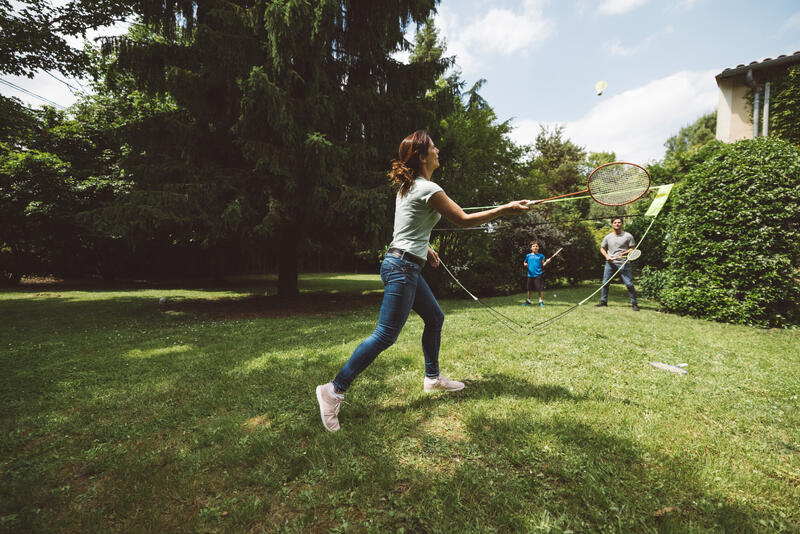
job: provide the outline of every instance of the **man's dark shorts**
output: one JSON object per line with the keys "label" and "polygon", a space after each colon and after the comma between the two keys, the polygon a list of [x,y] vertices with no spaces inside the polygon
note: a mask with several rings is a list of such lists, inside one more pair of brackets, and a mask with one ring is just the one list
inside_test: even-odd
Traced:
{"label": "man's dark shorts", "polygon": [[527,277],[527,291],[543,291],[544,285],[542,276],[536,277]]}

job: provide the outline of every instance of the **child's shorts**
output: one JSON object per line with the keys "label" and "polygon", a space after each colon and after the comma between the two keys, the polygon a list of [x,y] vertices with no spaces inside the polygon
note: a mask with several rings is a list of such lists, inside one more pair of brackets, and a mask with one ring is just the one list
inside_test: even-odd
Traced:
{"label": "child's shorts", "polygon": [[542,275],[537,277],[527,277],[527,291],[542,291],[544,287],[543,279]]}

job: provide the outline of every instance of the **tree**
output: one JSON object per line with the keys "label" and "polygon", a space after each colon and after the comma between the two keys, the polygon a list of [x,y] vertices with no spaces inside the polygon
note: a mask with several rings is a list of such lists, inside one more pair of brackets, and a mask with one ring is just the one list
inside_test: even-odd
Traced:
{"label": "tree", "polygon": [[39,123],[36,112],[28,108],[17,98],[2,97],[0,102],[0,143],[6,144],[6,149],[16,148],[20,148],[30,143],[33,137],[39,130]]}
{"label": "tree", "polygon": [[28,0],[18,9],[13,9],[10,0],[0,0],[0,74],[9,74],[32,77],[38,70],[54,70],[75,76],[82,75],[88,67],[90,59],[82,50],[69,45],[68,37],[85,36],[87,30],[107,26],[124,19],[131,13],[131,3],[114,0],[74,0],[57,4],[44,0]]}
{"label": "tree", "polygon": [[[414,106],[443,70],[443,66],[426,62],[404,65],[390,58],[393,51],[405,46],[404,29],[409,22],[424,22],[433,8],[435,1],[372,2],[355,8],[347,2],[328,0],[287,0],[275,2],[255,1],[210,1],[195,5],[181,0],[156,12],[140,13],[158,39],[134,41],[128,38],[110,43],[120,56],[114,68],[132,74],[147,90],[167,92],[193,118],[198,146],[185,156],[221,199],[221,221],[208,236],[213,247],[259,235],[276,244],[280,295],[297,295],[298,258],[316,241],[336,233],[327,228],[339,220],[352,224],[354,214],[373,236],[381,228],[375,221],[387,214],[368,210],[386,201],[367,201],[357,206],[342,197],[365,198],[360,193],[384,183],[375,170],[387,166],[379,155],[393,152],[399,137],[419,126]],[[173,9],[179,10],[183,16],[176,19]],[[379,199],[377,192],[366,196]]]}
{"label": "tree", "polygon": [[[493,205],[524,197],[530,171],[526,156],[529,152],[528,148],[515,145],[509,136],[511,129],[509,121],[499,121],[494,111],[479,93],[483,79],[462,94],[463,83],[456,74],[440,85],[441,95],[431,94],[431,99],[441,98],[450,103],[441,109],[451,109],[431,131],[440,149],[440,167],[437,171],[437,181],[458,204],[465,207]],[[471,232],[439,232],[434,245],[446,262],[451,263],[456,270],[465,274],[465,281],[478,291],[508,291],[516,278],[507,250],[494,248],[498,243],[496,233]],[[445,220],[441,226],[450,226]],[[431,285],[437,286],[435,278]]]}
{"label": "tree", "polygon": [[664,145],[666,148],[665,159],[671,159],[677,155],[700,147],[715,139],[716,123],[716,110],[700,117],[692,124],[684,127],[674,136],[668,138]]}
{"label": "tree", "polygon": [[75,184],[70,175],[69,165],[53,155],[35,150],[27,150],[23,152],[6,152],[0,160],[0,281],[15,283],[25,274],[47,271],[49,265],[59,257],[69,253],[69,245],[75,232],[72,214],[76,200]]}
{"label": "tree", "polygon": [[575,188],[585,184],[586,169],[581,168],[586,156],[585,150],[568,140],[563,138],[564,126],[556,126],[552,130],[542,125],[534,143],[536,157],[534,168],[538,175],[538,182],[544,186],[544,190],[540,192],[542,198],[580,190]]}

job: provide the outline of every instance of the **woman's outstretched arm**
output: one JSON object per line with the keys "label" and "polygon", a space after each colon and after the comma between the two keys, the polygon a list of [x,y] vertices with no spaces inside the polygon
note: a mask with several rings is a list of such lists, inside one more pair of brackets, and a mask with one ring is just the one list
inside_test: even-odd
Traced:
{"label": "woman's outstretched arm", "polygon": [[501,206],[483,211],[468,214],[456,203],[445,194],[442,190],[429,197],[428,204],[450,222],[464,228],[474,227],[494,220],[504,215],[513,214],[518,214],[528,210],[528,200],[523,200],[513,201]]}

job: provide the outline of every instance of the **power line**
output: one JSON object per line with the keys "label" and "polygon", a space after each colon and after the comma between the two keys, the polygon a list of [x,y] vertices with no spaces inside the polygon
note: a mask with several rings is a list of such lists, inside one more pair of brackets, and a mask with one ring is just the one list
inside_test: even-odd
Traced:
{"label": "power line", "polygon": [[62,83],[63,84],[74,94],[77,92],[81,92],[81,90],[72,85],[66,81],[60,78],[59,78],[50,72],[48,71],[43,71],[45,72],[54,79]]}
{"label": "power line", "polygon": [[59,109],[66,110],[67,108],[47,98],[37,94],[25,88],[8,81],[0,78],[0,83],[1,83],[11,88],[21,92],[45,102]]}

